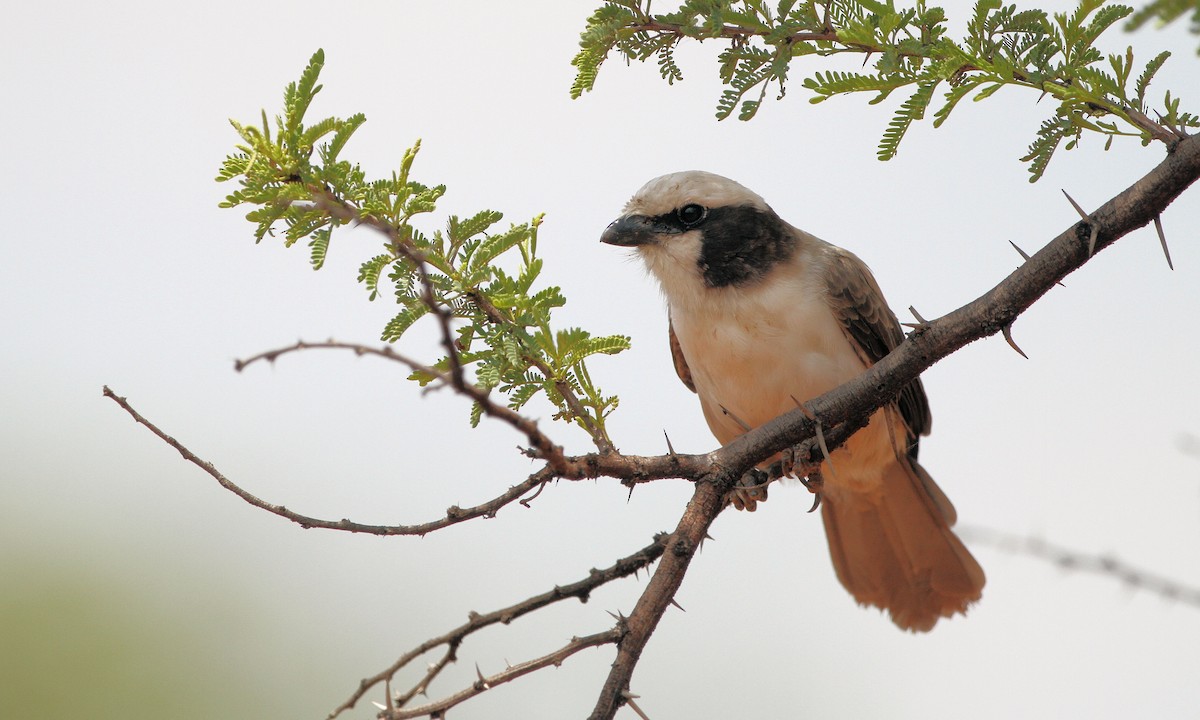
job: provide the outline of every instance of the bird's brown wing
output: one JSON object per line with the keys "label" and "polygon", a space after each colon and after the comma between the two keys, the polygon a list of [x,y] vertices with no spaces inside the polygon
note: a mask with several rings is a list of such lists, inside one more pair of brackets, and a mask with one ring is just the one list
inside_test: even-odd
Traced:
{"label": "bird's brown wing", "polygon": [[[880,360],[903,341],[904,337],[899,321],[887,305],[882,292],[866,264],[853,253],[828,245],[825,257],[828,267],[825,277],[828,303],[864,362],[869,366]],[[929,434],[931,427],[931,415],[923,385],[919,378],[903,388],[897,401],[902,415],[915,437],[909,453],[915,459],[917,450],[916,436]]]}
{"label": "bird's brown wing", "polygon": [[670,317],[668,314],[668,325],[669,343],[673,361],[674,367],[678,376],[689,390],[696,392],[690,369],[681,348],[679,341],[671,323]]}

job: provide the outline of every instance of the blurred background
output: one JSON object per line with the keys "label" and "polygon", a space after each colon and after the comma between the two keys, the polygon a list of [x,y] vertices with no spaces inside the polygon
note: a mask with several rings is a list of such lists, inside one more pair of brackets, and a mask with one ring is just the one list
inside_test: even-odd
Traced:
{"label": "blurred background", "polygon": [[[231,188],[211,181],[237,139],[226,118],[251,122],[280,110],[282,91],[320,46],[328,59],[311,117],[366,112],[368,121],[346,151],[376,177],[390,172],[416,138],[424,139],[413,177],[450,188],[428,227],[490,207],[517,223],[545,211],[540,243],[550,281],[569,297],[558,322],[633,336],[633,350],[591,364],[599,385],[623,398],[610,430],[624,452],[663,453],[665,429],[680,452],[714,448],[693,396],[675,379],[667,350],[663,301],[636,261],[597,240],[628,197],[651,176],[692,167],[731,176],[760,193],[787,220],[864,257],[903,320],[910,305],[934,319],[981,295],[1021,262],[1009,240],[1032,252],[1078,219],[1059,189],[1092,209],[1162,161],[1162,147],[1089,138],[1031,186],[1020,158],[1051,105],[1014,89],[960,108],[941,130],[915,124],[893,162],[874,159],[890,109],[843,97],[812,107],[798,80],[823,65],[795,64],[791,92],[748,123],[715,121],[717,43],[681,49],[685,81],[668,88],[652,66],[606,65],[593,94],[568,99],[578,34],[596,3],[218,1],[184,5],[121,0],[111,3],[16,4],[6,12],[10,38],[1,47],[5,148],[0,190],[9,209],[0,268],[3,339],[0,367],[0,713],[4,718],[320,718],[403,652],[467,619],[585,576],[673,527],[691,491],[684,481],[661,481],[632,494],[610,480],[551,486],[531,505],[420,538],[380,538],[304,529],[242,503],[100,396],[104,384],[247,490],[305,514],[373,523],[417,523],[495,496],[531,471],[510,428],[489,422],[471,431],[468,402],[444,392],[420,393],[397,365],[318,351],[233,373],[233,360],[304,339],[374,342],[395,306],[369,302],[354,277],[379,240],[358,230],[336,233],[326,269],[312,273],[305,248],[254,242],[243,212],[216,207]],[[782,488],[756,514],[723,514],[666,617],[632,681],[641,707],[654,718],[824,716],[828,718],[1200,717],[1200,607],[973,542],[990,579],[981,604],[925,636],[904,635],[876,611],[858,608],[836,582],[808,492]],[[1200,190],[1191,189],[1162,216],[1176,269],[1169,271],[1152,228],[1122,239],[1019,318],[1013,332],[1028,361],[996,337],[972,344],[924,374],[936,422],[921,459],[958,506],[961,527],[995,529],[1125,561],[1188,585],[1200,585],[1199,385]],[[610,612],[631,611],[646,575],[470,638],[430,695],[445,696],[488,674],[611,626]],[[602,647],[455,709],[454,718],[579,718],[589,713],[613,655]],[[1142,64],[1164,47],[1176,51],[1152,87],[1200,103],[1198,39],[1181,26],[1114,36],[1107,51],[1133,44]],[[530,409],[572,453],[588,450],[582,434],[550,422],[544,406]],[[417,328],[405,351],[432,359],[432,327]],[[343,717],[372,718],[380,689]]]}

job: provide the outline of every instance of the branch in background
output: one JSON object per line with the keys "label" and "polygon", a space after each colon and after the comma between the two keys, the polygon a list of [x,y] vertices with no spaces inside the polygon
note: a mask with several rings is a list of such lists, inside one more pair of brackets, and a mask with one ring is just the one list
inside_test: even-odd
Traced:
{"label": "branch in background", "polygon": [[994,529],[967,526],[958,528],[958,533],[964,540],[988,545],[1008,553],[1033,557],[1052,563],[1066,570],[1085,572],[1112,577],[1131,588],[1145,590],[1171,600],[1175,600],[1200,608],[1200,588],[1189,587],[1180,583],[1133,566],[1116,558],[1076,552],[1031,536],[1022,536]]}
{"label": "branch in background", "polygon": [[[558,586],[547,592],[499,610],[484,614],[471,614],[468,622],[440,636],[430,639],[406,653],[390,666],[374,676],[362,680],[358,690],[345,702],[330,714],[330,719],[353,707],[372,687],[389,681],[398,672],[414,660],[440,646],[447,646],[447,655],[410,691],[397,698],[406,702],[416,695],[427,691],[428,684],[447,663],[454,661],[457,648],[467,636],[486,627],[500,623],[507,624],[522,616],[565,599],[576,598],[585,603],[593,590],[611,581],[633,575],[652,564],[662,556],[670,541],[665,534],[656,536],[653,542],[635,553],[620,559],[611,566],[602,570],[591,570],[587,577],[570,584]],[[620,629],[620,623],[617,628],[608,632],[613,633]],[[595,639],[606,634],[589,637]]]}

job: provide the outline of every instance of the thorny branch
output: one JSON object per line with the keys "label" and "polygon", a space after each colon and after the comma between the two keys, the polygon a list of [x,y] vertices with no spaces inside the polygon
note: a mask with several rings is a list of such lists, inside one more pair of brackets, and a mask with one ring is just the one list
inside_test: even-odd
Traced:
{"label": "thorny branch", "polygon": [[[811,459],[818,427],[822,429],[827,448],[835,447],[877,409],[895,398],[902,388],[930,366],[969,343],[1005,331],[1017,317],[1067,275],[1125,235],[1148,224],[1200,176],[1200,138],[1192,136],[1176,142],[1161,163],[1133,185],[1054,238],[1005,279],[976,300],[940,318],[919,325],[898,348],[858,378],[742,436],[724,447],[706,455],[624,456],[598,443],[601,453],[563,459],[558,471],[548,464],[522,484],[527,491],[555,478],[614,477],[629,485],[658,478],[681,477],[697,481],[694,494],[673,534],[655,543],[663,558],[630,616],[617,623],[625,628],[617,642],[617,656],[591,716],[592,720],[610,720],[629,695],[629,681],[648,640],[670,604],[707,529],[726,505],[725,496],[744,471],[758,462],[801,442]],[[266,503],[233,485],[217,471],[146,420],[106,387],[104,392],[150,430],[246,501],[305,525],[284,508]],[[449,663],[460,640],[450,641],[454,631],[412,650],[391,668],[364,682],[363,689],[388,679],[400,667],[431,648],[447,644]],[[518,604],[523,614],[550,602],[535,598]],[[320,526],[317,520],[308,525],[352,530],[341,522]],[[514,498],[475,514],[485,516]],[[349,219],[359,221],[352,208],[344,207]],[[439,527],[458,522],[448,517]],[[466,384],[454,384],[461,393]],[[380,534],[415,534],[385,531]]]}
{"label": "thorny branch", "polygon": [[[352,707],[372,688],[388,680],[414,660],[437,647],[446,646],[446,654],[410,691],[395,698],[394,706],[401,707],[416,695],[426,692],[429,683],[448,662],[454,661],[457,648],[468,635],[496,623],[507,624],[524,615],[565,599],[576,598],[585,603],[593,590],[611,581],[633,575],[655,562],[663,554],[668,542],[667,535],[658,535],[651,544],[632,554],[618,560],[612,565],[602,570],[591,569],[587,577],[566,585],[556,586],[551,590],[507,607],[485,614],[471,613],[468,622],[442,635],[430,639],[406,653],[390,666],[374,676],[362,680],[357,691],[345,702],[330,714],[330,719]],[[403,715],[410,718],[418,715]],[[614,642],[615,638],[603,642]]]}
{"label": "thorny branch", "polygon": [[235,361],[235,370],[239,372],[257,361],[273,362],[283,355],[308,349],[340,349],[353,351],[357,355],[373,355],[405,365],[412,370],[424,373],[451,387],[477,403],[486,415],[505,422],[526,436],[535,452],[534,457],[544,458],[551,470],[561,473],[567,469],[561,446],[557,445],[537,427],[537,423],[504,406],[492,402],[490,392],[472,384],[463,382],[459,366],[459,375],[444,373],[436,369],[413,360],[395,351],[389,345],[378,348],[355,343],[347,343],[330,340],[323,342],[307,342],[301,341],[286,347],[264,352],[244,360]]}
{"label": "thorny branch", "polygon": [[441,700],[409,709],[391,709],[381,713],[379,717],[388,720],[399,720],[429,716],[433,718],[443,717],[448,709],[464,702],[498,685],[508,682],[545,667],[558,666],[572,655],[584,649],[617,642],[624,633],[620,628],[614,628],[592,635],[572,638],[566,645],[544,656],[508,667],[496,674],[485,677],[480,673],[478,680],[470,686]]}
{"label": "thorny branch", "polygon": [[933,364],[971,342],[1001,332],[1054,285],[1118,239],[1148,224],[1200,176],[1200,136],[1189,137],[1176,144],[1165,160],[1139,180],[1089,215],[1097,229],[1093,252],[1088,251],[1093,227],[1078,221],[1047,244],[999,284],[974,301],[942,317],[922,324],[897,348],[861,376],[744,435],[711,454],[714,472],[699,482],[689,507],[671,540],[671,547],[626,623],[631,630],[618,644],[618,657],[604,685],[590,720],[611,720],[629,689],[629,681],[642,649],[673,596],[692,557],[695,541],[725,506],[713,500],[732,487],[740,471],[798,442],[814,438],[818,422],[827,429],[867,416],[899,395],[902,388]]}
{"label": "thorny branch", "polygon": [[[211,463],[204,460],[142,415],[124,398],[105,385],[102,394],[115,402],[135,420],[181,454],[184,458],[214,478],[221,486],[249,504],[295,523],[306,529],[325,529],[384,536],[401,535],[422,535],[472,519],[494,517],[500,509],[515,502],[526,504],[533,498],[521,499],[532,492],[539,494],[546,484],[558,479],[579,480],[607,477],[618,478],[627,486],[668,478],[695,479],[707,473],[711,462],[708,455],[635,456],[612,453],[564,457],[557,471],[547,464],[495,498],[471,507],[450,506],[442,518],[414,525],[382,525],[357,522],[349,519],[331,520],[304,515],[262,499],[230,480]],[[364,347],[372,353],[387,357],[390,348],[377,349]],[[265,358],[272,353],[265,353],[242,363]]]}

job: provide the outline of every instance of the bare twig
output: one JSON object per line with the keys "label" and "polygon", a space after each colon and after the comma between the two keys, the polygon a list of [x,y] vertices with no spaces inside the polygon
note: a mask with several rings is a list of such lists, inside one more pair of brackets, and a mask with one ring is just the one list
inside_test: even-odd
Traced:
{"label": "bare twig", "polygon": [[565,470],[566,462],[561,448],[539,429],[536,422],[525,417],[504,406],[495,404],[487,390],[462,381],[438,370],[410,359],[396,352],[390,346],[376,347],[330,340],[323,342],[310,342],[300,341],[289,346],[264,352],[244,360],[235,361],[235,369],[240,372],[257,361],[273,362],[283,355],[304,350],[319,349],[334,349],[349,350],[358,355],[373,355],[402,364],[413,370],[427,374],[450,386],[479,405],[485,415],[506,423],[525,435],[540,458],[545,459],[551,468],[557,471]]}
{"label": "bare twig", "polygon": [[438,520],[414,525],[380,525],[360,523],[348,519],[330,520],[307,516],[290,510],[286,507],[265,501],[231,481],[207,461],[203,460],[174,438],[168,435],[136,411],[127,400],[105,386],[102,394],[121,406],[132,418],[180,453],[185,459],[203,470],[217,481],[220,485],[251,505],[289,520],[307,529],[318,528],[377,535],[421,535],[474,518],[494,516],[499,509],[519,499],[527,493],[552,479],[555,475],[548,467],[532,474],[524,481],[509,488],[505,493],[477,506],[462,508],[455,506],[448,508],[446,516]]}
{"label": "bare twig", "polygon": [[1113,557],[1076,552],[1031,536],[1022,536],[995,529],[975,527],[959,527],[958,532],[965,540],[989,545],[1006,552],[1025,555],[1047,561],[1064,569],[1114,577],[1120,582],[1136,589],[1142,589],[1169,599],[1200,607],[1200,588],[1189,587],[1170,579],[1154,574]]}
{"label": "bare twig", "polygon": [[[558,586],[549,591],[496,611],[484,614],[471,614],[468,622],[440,636],[432,638],[406,653],[390,666],[379,673],[360,682],[359,689],[329,715],[331,719],[355,705],[371,688],[392,678],[397,672],[417,658],[435,648],[444,645],[453,650],[469,635],[481,629],[498,623],[507,624],[526,614],[565,599],[574,598],[585,602],[593,590],[611,581],[629,576],[653,563],[663,555],[669,541],[665,534],[656,536],[654,542],[638,551],[617,561],[611,566],[602,570],[591,570],[586,578],[566,585]],[[418,684],[419,692],[424,692],[424,682]],[[450,658],[447,662],[454,661],[453,652],[449,652]]]}
{"label": "bare twig", "polygon": [[546,667],[558,666],[570,656],[588,648],[617,642],[624,632],[619,628],[614,628],[592,635],[572,638],[566,645],[544,656],[508,667],[502,671],[485,678],[480,671],[478,680],[468,687],[441,700],[409,709],[401,708],[382,713],[378,716],[387,720],[400,720],[423,717],[442,718],[447,710],[499,685],[516,679],[527,674]]}

